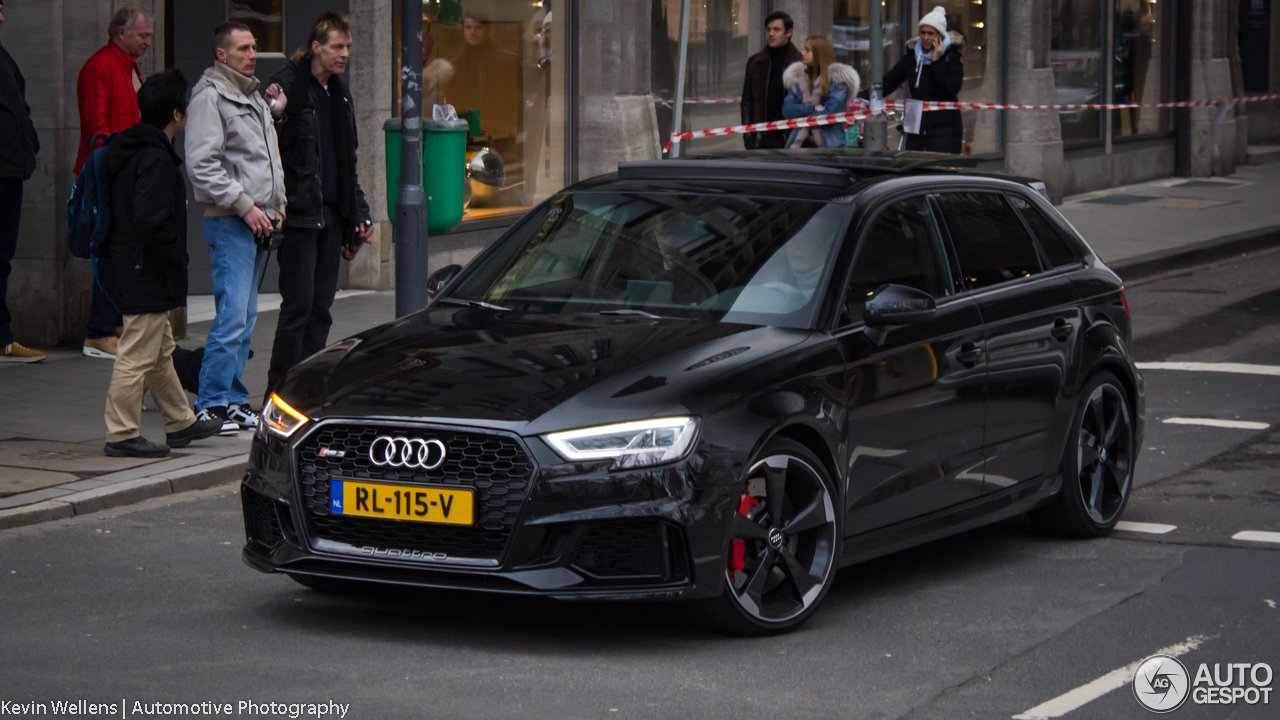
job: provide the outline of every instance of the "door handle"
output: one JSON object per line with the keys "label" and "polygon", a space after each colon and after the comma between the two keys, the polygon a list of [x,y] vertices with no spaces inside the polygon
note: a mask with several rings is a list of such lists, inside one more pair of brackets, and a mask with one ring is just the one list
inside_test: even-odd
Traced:
{"label": "door handle", "polygon": [[1050,334],[1057,339],[1061,341],[1067,340],[1075,330],[1067,319],[1061,317],[1056,320]]}
{"label": "door handle", "polygon": [[983,350],[978,348],[973,343],[967,342],[962,344],[955,357],[958,362],[967,367],[972,367],[980,361],[983,355]]}

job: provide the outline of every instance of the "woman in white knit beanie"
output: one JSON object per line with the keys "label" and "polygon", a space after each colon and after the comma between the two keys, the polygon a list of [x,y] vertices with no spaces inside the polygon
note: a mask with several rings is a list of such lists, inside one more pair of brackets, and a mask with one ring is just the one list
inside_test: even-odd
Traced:
{"label": "woman in white knit beanie", "polygon": [[[886,98],[905,84],[909,98],[925,101],[956,101],[964,80],[963,57],[962,52],[964,37],[948,30],[945,8],[937,6],[922,17],[918,25],[919,37],[909,42],[901,60],[883,77],[883,92]],[[963,123],[959,110],[939,110],[922,113],[919,134],[907,134],[906,149],[959,154],[963,152]]]}

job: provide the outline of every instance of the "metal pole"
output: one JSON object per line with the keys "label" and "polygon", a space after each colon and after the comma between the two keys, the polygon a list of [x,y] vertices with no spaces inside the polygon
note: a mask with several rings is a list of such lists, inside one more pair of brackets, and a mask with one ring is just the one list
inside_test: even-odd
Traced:
{"label": "metal pole", "polygon": [[[870,92],[871,109],[883,109],[882,81],[883,75],[883,8],[880,0],[870,0],[870,21],[869,36],[870,70],[871,79]],[[886,149],[887,141],[887,122],[882,112],[866,119],[865,142],[867,149],[874,151],[882,151]]]}
{"label": "metal pole", "polygon": [[401,147],[399,191],[396,207],[396,221],[394,229],[395,255],[395,296],[396,316],[401,317],[422,310],[428,303],[426,279],[428,274],[427,231],[427,207],[422,182],[422,43],[421,0],[402,0],[401,5],[400,69],[401,93]]}
{"label": "metal pole", "polygon": [[[672,129],[672,134],[682,132],[683,102],[685,91],[686,68],[691,0],[683,0],[681,14],[680,35],[676,93]],[[680,153],[681,143],[675,141],[671,148],[671,158],[677,158]]]}

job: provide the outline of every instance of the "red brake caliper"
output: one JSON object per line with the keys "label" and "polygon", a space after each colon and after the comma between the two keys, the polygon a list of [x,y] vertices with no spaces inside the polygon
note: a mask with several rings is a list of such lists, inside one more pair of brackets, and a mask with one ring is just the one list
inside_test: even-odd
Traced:
{"label": "red brake caliper", "polygon": [[[745,541],[740,538],[732,538],[727,567],[731,570],[745,570]],[[739,500],[737,511],[741,515],[749,517],[749,509],[760,502],[753,497],[742,493]]]}

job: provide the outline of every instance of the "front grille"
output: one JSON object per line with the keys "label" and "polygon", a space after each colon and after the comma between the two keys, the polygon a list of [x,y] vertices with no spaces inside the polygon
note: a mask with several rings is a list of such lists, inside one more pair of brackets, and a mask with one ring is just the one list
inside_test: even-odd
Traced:
{"label": "front grille", "polygon": [[282,540],[283,534],[276,508],[275,502],[253,490],[242,487],[242,502],[247,541],[269,547],[273,546]]}
{"label": "front grille", "polygon": [[661,521],[654,519],[634,519],[592,523],[586,526],[574,560],[575,566],[591,575],[603,578],[645,576],[665,576],[669,574],[668,567],[664,567],[665,547],[665,528]]}
{"label": "front grille", "polygon": [[[445,553],[452,557],[494,560],[501,559],[534,475],[534,465],[518,442],[511,437],[477,432],[420,428],[336,425],[320,427],[296,449],[302,504],[310,536],[357,546],[420,551],[426,553]],[[330,514],[329,480],[346,478],[467,487],[475,489],[475,525],[466,527],[386,520]],[[368,454],[374,440],[381,435],[441,440],[447,447],[445,462],[435,470],[385,468],[373,465]],[[325,457],[318,455],[321,448],[327,448]],[[329,454],[340,450],[341,458]]]}

